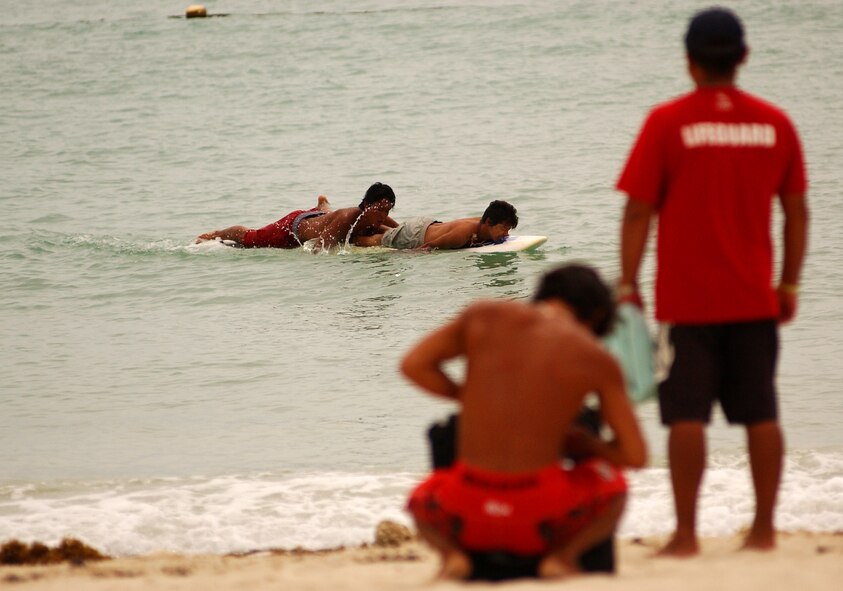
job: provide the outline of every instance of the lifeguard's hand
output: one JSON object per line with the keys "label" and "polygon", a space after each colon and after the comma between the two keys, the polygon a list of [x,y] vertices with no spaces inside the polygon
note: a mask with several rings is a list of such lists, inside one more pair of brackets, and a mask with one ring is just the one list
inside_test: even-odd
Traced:
{"label": "lifeguard's hand", "polygon": [[622,284],[617,287],[615,295],[618,304],[627,302],[631,303],[643,311],[644,309],[644,303],[636,286],[632,284]]}
{"label": "lifeguard's hand", "polygon": [[785,323],[790,322],[796,315],[798,299],[798,285],[781,283],[777,289],[777,293],[779,304],[779,323]]}

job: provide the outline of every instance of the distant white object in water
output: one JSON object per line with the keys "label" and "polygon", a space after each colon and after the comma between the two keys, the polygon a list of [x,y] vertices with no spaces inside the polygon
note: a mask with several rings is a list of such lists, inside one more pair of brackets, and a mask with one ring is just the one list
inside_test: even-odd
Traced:
{"label": "distant white object in water", "polygon": [[201,18],[207,16],[207,11],[205,7],[201,5],[191,5],[186,8],[185,14],[185,18]]}

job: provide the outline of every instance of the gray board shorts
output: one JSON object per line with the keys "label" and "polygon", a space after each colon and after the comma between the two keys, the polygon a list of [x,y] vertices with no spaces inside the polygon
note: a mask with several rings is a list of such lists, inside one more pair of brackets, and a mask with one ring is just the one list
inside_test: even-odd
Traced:
{"label": "gray board shorts", "polygon": [[426,230],[432,223],[437,223],[433,218],[425,217],[416,217],[407,219],[394,228],[391,228],[382,235],[381,245],[385,247],[400,249],[411,249],[420,247],[424,244]]}

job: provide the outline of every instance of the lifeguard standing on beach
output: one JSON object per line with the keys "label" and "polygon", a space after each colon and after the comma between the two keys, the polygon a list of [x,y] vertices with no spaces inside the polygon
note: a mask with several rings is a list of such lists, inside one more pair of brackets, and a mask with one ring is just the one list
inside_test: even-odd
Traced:
{"label": "lifeguard standing on beach", "polygon": [[[806,178],[799,139],[792,123],[781,110],[735,87],[736,72],[747,56],[742,25],[733,12],[719,8],[702,11],[691,20],[685,39],[689,73],[697,88],[689,94],[656,107],[647,118],[616,187],[628,195],[621,231],[622,276],[618,295],[639,302],[637,278],[652,216],[658,215],[657,266],[654,315],[663,325],[666,358],[671,361],[667,378],[659,387],[661,420],[669,429],[668,453],[677,520],[675,533],[661,553],[683,557],[699,553],[696,525],[697,498],[705,465],[705,429],[715,400],[719,402],[729,422],[745,425],[756,501],[755,517],[745,541],[746,548],[769,549],[776,545],[773,519],[784,451],[774,383],[778,349],[778,323],[790,321],[795,315],[799,280],[807,239]],[[773,283],[773,251],[770,231],[773,198],[777,196],[784,215],[782,268],[776,287]]]}

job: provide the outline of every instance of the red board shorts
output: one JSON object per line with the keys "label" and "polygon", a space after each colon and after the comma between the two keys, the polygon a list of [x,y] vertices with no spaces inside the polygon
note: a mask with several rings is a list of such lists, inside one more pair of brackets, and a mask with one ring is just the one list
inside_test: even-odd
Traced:
{"label": "red board shorts", "polygon": [[282,248],[296,248],[302,245],[296,235],[297,226],[296,221],[309,216],[303,214],[322,215],[318,209],[314,208],[309,210],[297,210],[270,224],[259,229],[251,229],[246,232],[243,238],[242,245],[247,248],[259,248],[263,247]]}
{"label": "red board shorts", "polygon": [[628,487],[620,470],[602,460],[590,459],[568,470],[557,464],[531,473],[505,474],[477,469],[458,462],[453,467],[437,470],[411,493],[407,507],[418,523],[433,527],[444,537],[467,551],[503,551],[521,555],[538,555],[563,545],[574,535],[606,511],[612,500],[625,494]]}

